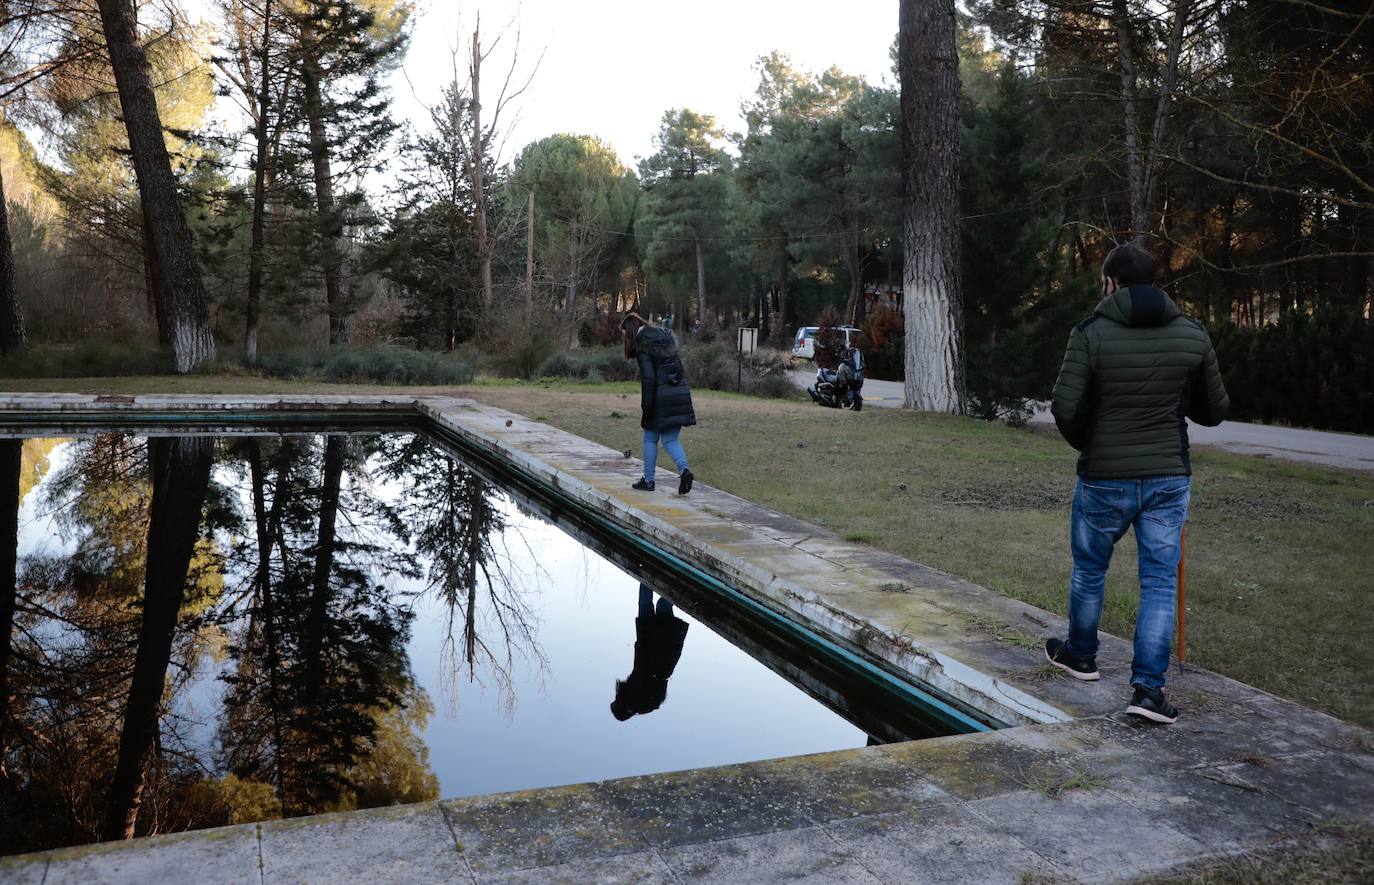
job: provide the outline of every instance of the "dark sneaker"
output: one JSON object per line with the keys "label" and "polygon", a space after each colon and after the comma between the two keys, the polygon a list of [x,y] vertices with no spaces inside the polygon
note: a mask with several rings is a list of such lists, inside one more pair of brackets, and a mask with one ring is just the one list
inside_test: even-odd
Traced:
{"label": "dark sneaker", "polygon": [[1131,701],[1127,708],[1127,713],[1148,719],[1155,722],[1170,724],[1174,723],[1178,717],[1178,710],[1165,699],[1163,692],[1159,689],[1152,689],[1139,685],[1133,685],[1134,691]]}
{"label": "dark sneaker", "polygon": [[689,493],[692,488],[694,480],[694,476],[690,469],[685,469],[681,472],[678,492],[681,496]]}
{"label": "dark sneaker", "polygon": [[1084,681],[1096,681],[1100,679],[1100,675],[1093,657],[1081,658],[1071,655],[1068,650],[1066,642],[1053,638],[1046,641],[1045,649],[1046,657],[1050,664],[1067,672],[1075,678]]}
{"label": "dark sneaker", "polygon": [[641,491],[655,491],[655,483],[651,481],[647,481],[642,478],[632,484],[632,488]]}

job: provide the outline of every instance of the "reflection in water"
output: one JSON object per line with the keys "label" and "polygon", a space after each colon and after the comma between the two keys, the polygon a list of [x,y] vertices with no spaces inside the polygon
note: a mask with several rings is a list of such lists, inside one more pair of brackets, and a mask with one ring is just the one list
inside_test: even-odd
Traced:
{"label": "reflection in water", "polygon": [[[0,586],[11,579],[15,592],[0,592],[0,853],[295,815],[537,786],[861,745],[866,735],[773,674],[777,670],[855,720],[831,684],[811,686],[793,672],[799,665],[680,588],[644,584],[539,518],[425,437],[410,434],[138,437],[111,433],[71,440],[0,440]],[[697,630],[684,657],[689,618],[711,625]],[[640,605],[631,638],[627,616],[637,591]],[[614,719],[605,715],[607,687],[615,683]],[[434,693],[447,698],[448,715],[435,715]],[[633,668],[622,675],[632,638]],[[671,675],[675,701],[664,704]]]}
{"label": "reflection in water", "polygon": [[148,442],[151,486],[142,613],[104,829],[105,839],[131,838],[135,833],[145,774],[159,731],[159,712],[178,616],[185,600],[187,579],[200,530],[200,515],[208,487],[213,440],[206,437],[153,438]]}
{"label": "reflection in water", "polygon": [[624,721],[635,715],[643,715],[657,710],[666,698],[667,684],[682,654],[688,624],[674,615],[671,601],[661,596],[655,606],[651,588],[640,583],[638,616],[635,621],[636,635],[633,670],[625,680],[616,680],[615,697],[611,704],[611,712],[618,721]]}
{"label": "reflection in water", "polygon": [[8,763],[9,756],[11,695],[10,686],[10,664],[12,656],[12,636],[17,595],[7,589],[17,584],[18,511],[21,498],[21,478],[23,443],[19,440],[0,440],[0,834],[10,830],[7,796],[13,791]]}
{"label": "reflection in water", "polygon": [[519,661],[544,669],[546,663],[536,636],[536,618],[521,588],[522,584],[505,543],[514,532],[500,509],[496,489],[422,436],[385,436],[388,449],[381,474],[399,485],[404,521],[412,529],[414,549],[426,563],[426,589],[437,593],[446,608],[446,628],[442,649],[446,693],[452,713],[457,711],[458,685],[464,675],[472,683],[485,673],[508,712],[516,707],[514,669]]}

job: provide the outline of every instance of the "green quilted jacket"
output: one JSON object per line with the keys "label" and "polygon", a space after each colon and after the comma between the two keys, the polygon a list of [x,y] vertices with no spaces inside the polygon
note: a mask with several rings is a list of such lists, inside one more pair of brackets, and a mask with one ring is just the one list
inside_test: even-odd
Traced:
{"label": "green quilted jacket", "polygon": [[1230,405],[1211,340],[1201,323],[1183,316],[1175,303],[1163,292],[1148,285],[1120,289],[1100,302],[1093,315],[1073,328],[1052,397],[1052,413],[1062,435],[1079,452],[1078,475],[1092,479],[1126,479],[1191,474],[1186,417],[1201,425],[1214,426],[1224,420]]}

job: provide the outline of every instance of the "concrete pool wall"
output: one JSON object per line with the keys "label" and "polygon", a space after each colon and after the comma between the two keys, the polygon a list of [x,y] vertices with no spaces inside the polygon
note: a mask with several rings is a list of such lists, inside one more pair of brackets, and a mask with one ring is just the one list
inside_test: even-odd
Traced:
{"label": "concrete pool wall", "polygon": [[1310,838],[1322,821],[1374,821],[1374,734],[1192,666],[1171,676],[1171,694],[1185,713],[1179,724],[1163,730],[1123,718],[1130,644],[1104,635],[1101,683],[1081,684],[1046,670],[1038,639],[1064,632],[1062,618],[905,559],[842,540],[832,533],[700,484],[688,497],[630,491],[638,460],[511,413],[453,397],[93,396],[14,393],[0,398],[0,421],[35,433],[173,419],[221,431],[248,416],[268,426],[322,413],[436,428],[530,475],[605,518],[712,572],[760,602],[900,675],[916,680],[1010,728],[983,734],[402,808],[267,823],[50,852],[0,861],[0,882],[177,880],[190,875],[208,881],[319,881],[336,878],[388,881],[767,881],[770,877],[822,881],[1018,881],[1025,873],[1106,881],[1290,839]]}

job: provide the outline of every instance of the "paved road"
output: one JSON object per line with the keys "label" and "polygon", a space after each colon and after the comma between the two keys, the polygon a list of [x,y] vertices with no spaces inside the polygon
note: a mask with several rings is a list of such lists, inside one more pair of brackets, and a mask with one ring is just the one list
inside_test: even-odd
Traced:
{"label": "paved road", "polygon": [[[1212,429],[1189,423],[1189,436],[1192,444],[1211,446],[1233,452],[1350,469],[1374,472],[1374,437],[1227,421]],[[865,406],[900,408],[903,402],[903,385],[899,382],[868,380],[864,386]],[[792,372],[793,379],[803,388],[814,381],[814,371],[799,369]],[[1053,420],[1046,406],[1042,405],[1032,417],[1032,422],[1052,424]]]}

